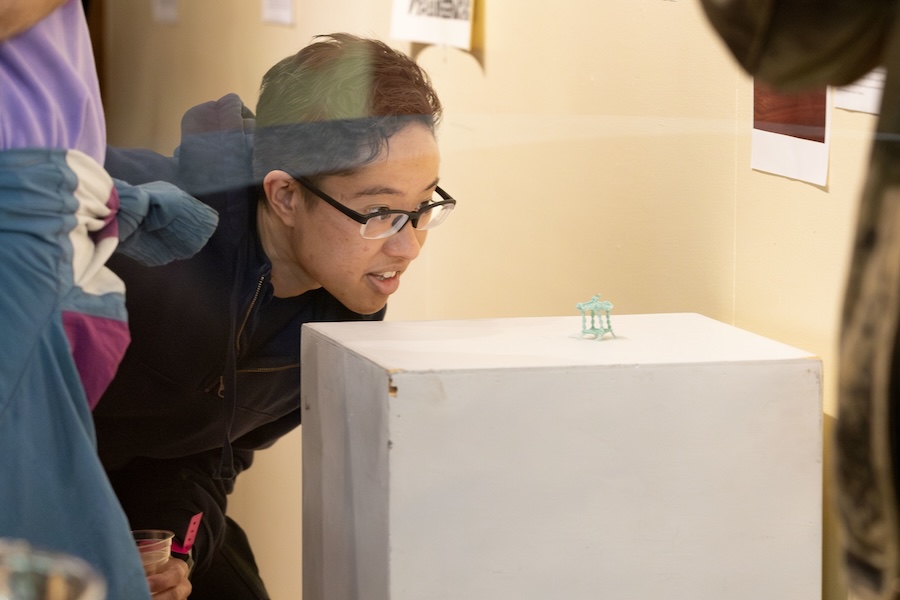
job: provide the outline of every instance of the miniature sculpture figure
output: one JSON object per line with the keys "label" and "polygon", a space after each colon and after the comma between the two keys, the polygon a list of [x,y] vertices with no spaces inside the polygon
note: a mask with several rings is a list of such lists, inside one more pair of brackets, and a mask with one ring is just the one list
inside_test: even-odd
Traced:
{"label": "miniature sculpture figure", "polygon": [[[582,318],[582,335],[594,335],[596,340],[601,340],[608,333],[616,337],[612,329],[610,319],[610,311],[613,307],[612,303],[606,300],[600,301],[600,295],[596,294],[589,301],[576,304],[576,308],[581,312]],[[590,318],[590,326],[588,326],[587,319],[588,315]],[[604,324],[604,315],[605,317],[605,327]]]}

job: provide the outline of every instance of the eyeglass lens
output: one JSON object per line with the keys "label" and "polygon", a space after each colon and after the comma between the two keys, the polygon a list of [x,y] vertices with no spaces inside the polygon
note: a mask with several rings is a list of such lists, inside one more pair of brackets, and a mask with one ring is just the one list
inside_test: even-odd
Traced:
{"label": "eyeglass lens", "polygon": [[[402,229],[409,219],[409,215],[398,213],[390,213],[371,217],[361,227],[362,236],[370,239],[377,239],[393,235]],[[420,230],[427,230],[435,227],[443,222],[453,209],[453,204],[438,204],[433,206],[427,206],[420,210],[416,227]]]}

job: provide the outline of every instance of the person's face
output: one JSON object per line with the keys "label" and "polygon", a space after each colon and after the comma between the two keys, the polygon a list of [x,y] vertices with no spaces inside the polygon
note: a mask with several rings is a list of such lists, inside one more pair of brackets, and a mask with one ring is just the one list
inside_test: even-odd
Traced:
{"label": "person's face", "polygon": [[[300,185],[295,182],[297,220],[291,236],[292,254],[301,270],[351,310],[364,314],[376,312],[386,305],[388,297],[398,289],[401,275],[418,255],[428,232],[415,230],[409,222],[395,235],[382,239],[372,240],[361,237],[359,224],[322,200],[312,197],[312,204],[303,200]],[[432,133],[423,125],[411,124],[392,136],[378,159],[351,174],[327,176],[318,180],[317,185],[325,193],[354,211],[364,214],[380,207],[412,211],[431,199],[437,185],[440,159],[437,144]]]}

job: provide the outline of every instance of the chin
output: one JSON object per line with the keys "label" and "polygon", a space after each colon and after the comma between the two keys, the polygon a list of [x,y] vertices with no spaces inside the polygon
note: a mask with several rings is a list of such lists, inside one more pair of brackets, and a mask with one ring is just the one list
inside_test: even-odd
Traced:
{"label": "chin", "polygon": [[363,303],[359,302],[347,302],[341,300],[342,304],[350,310],[363,315],[368,315],[376,313],[386,306],[387,302],[387,298],[382,300]]}

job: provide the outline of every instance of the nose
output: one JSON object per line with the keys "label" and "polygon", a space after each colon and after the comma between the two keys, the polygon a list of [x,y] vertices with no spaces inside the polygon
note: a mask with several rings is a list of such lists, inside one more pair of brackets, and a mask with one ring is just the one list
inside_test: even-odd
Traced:
{"label": "nose", "polygon": [[390,256],[399,257],[409,261],[415,259],[418,255],[425,241],[427,235],[427,231],[421,231],[412,227],[411,223],[407,222],[398,232],[386,239],[383,247],[383,251]]}

